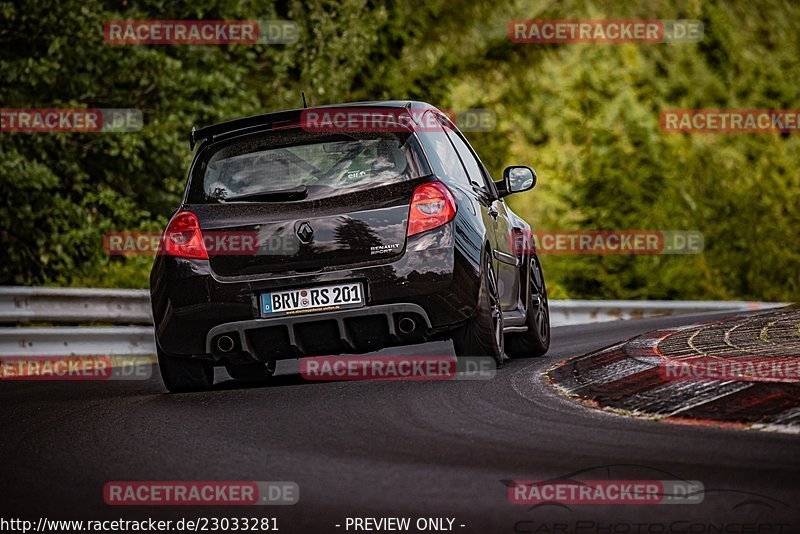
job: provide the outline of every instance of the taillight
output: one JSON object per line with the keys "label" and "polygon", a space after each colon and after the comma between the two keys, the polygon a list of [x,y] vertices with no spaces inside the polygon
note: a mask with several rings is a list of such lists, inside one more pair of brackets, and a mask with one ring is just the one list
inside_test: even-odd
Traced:
{"label": "taillight", "polygon": [[442,182],[430,182],[419,186],[414,191],[410,208],[407,236],[411,236],[444,225],[453,219],[456,213],[456,203],[451,193]]}
{"label": "taillight", "polygon": [[163,245],[163,252],[167,255],[184,258],[201,259],[208,259],[208,255],[203,242],[203,238],[197,216],[193,213],[189,211],[179,211],[170,221],[164,234]]}

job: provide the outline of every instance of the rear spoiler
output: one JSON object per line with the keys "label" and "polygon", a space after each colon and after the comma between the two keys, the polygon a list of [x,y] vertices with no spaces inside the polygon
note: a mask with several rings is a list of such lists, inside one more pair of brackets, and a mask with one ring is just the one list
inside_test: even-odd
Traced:
{"label": "rear spoiler", "polygon": [[[204,141],[209,141],[243,133],[268,129],[281,125],[300,122],[303,112],[313,108],[296,109],[259,115],[228,121],[198,129],[192,128],[189,137],[190,150],[194,150],[195,146]],[[412,111],[412,106],[410,101],[400,108],[406,110],[415,122],[417,122]],[[368,103],[365,107],[375,107],[380,110],[380,106]],[[350,104],[345,107],[359,107],[354,104]],[[336,105],[322,107],[336,108]]]}
{"label": "rear spoiler", "polygon": [[295,122],[299,122],[301,115],[302,109],[297,109],[253,116],[224,122],[199,129],[192,127],[189,137],[190,150],[194,150],[195,146],[203,141],[223,138],[229,135],[244,133],[248,131],[255,131],[269,129],[277,125],[285,124]]}

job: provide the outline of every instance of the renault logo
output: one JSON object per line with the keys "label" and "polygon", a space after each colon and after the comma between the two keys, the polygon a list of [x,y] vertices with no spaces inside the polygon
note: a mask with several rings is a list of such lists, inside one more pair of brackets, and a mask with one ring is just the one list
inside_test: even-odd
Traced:
{"label": "renault logo", "polygon": [[313,229],[310,224],[306,221],[301,223],[297,226],[296,233],[299,239],[303,243],[309,243],[313,237]]}

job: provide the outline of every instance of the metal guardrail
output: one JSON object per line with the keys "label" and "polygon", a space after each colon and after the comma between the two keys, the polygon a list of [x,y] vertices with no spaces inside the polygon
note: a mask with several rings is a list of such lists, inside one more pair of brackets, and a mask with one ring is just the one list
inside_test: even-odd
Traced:
{"label": "metal guardrail", "polygon": [[107,322],[118,324],[153,324],[148,290],[134,290],[75,288],[19,287],[0,287],[0,323],[50,322],[61,323]]}
{"label": "metal guardrail", "polygon": [[561,326],[620,320],[627,320],[672,315],[681,315],[712,312],[741,311],[751,311],[782,307],[789,303],[780,303],[741,301],[663,301],[653,300],[649,301],[619,300],[550,300],[551,326]]}
{"label": "metal guardrail", "polygon": [[[127,326],[106,326],[4,327],[0,328],[0,356],[112,355],[148,355],[156,352],[152,326],[130,326],[135,325],[153,325],[148,290],[130,290],[28,287],[0,287],[0,323],[21,324],[36,322],[63,324],[75,324],[96,322]],[[550,300],[551,325],[560,326],[670,315],[723,311],[767,309],[787,305],[783,303],[733,301],[605,301],[583,300]]]}
{"label": "metal guardrail", "polygon": [[0,356],[31,356],[35,357],[76,355],[85,356],[129,356],[148,355],[156,353],[153,328],[140,326],[114,326],[110,327],[69,327],[33,328],[0,328]]}

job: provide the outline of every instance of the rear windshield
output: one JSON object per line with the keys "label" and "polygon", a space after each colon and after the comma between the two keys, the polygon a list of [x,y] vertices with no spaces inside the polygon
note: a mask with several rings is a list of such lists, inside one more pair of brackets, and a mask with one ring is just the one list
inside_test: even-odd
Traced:
{"label": "rear windshield", "polygon": [[415,137],[409,133],[369,133],[365,134],[308,132],[298,129],[256,134],[212,147],[202,153],[192,176],[193,202],[281,202],[322,198],[348,193],[415,178],[429,174]]}

